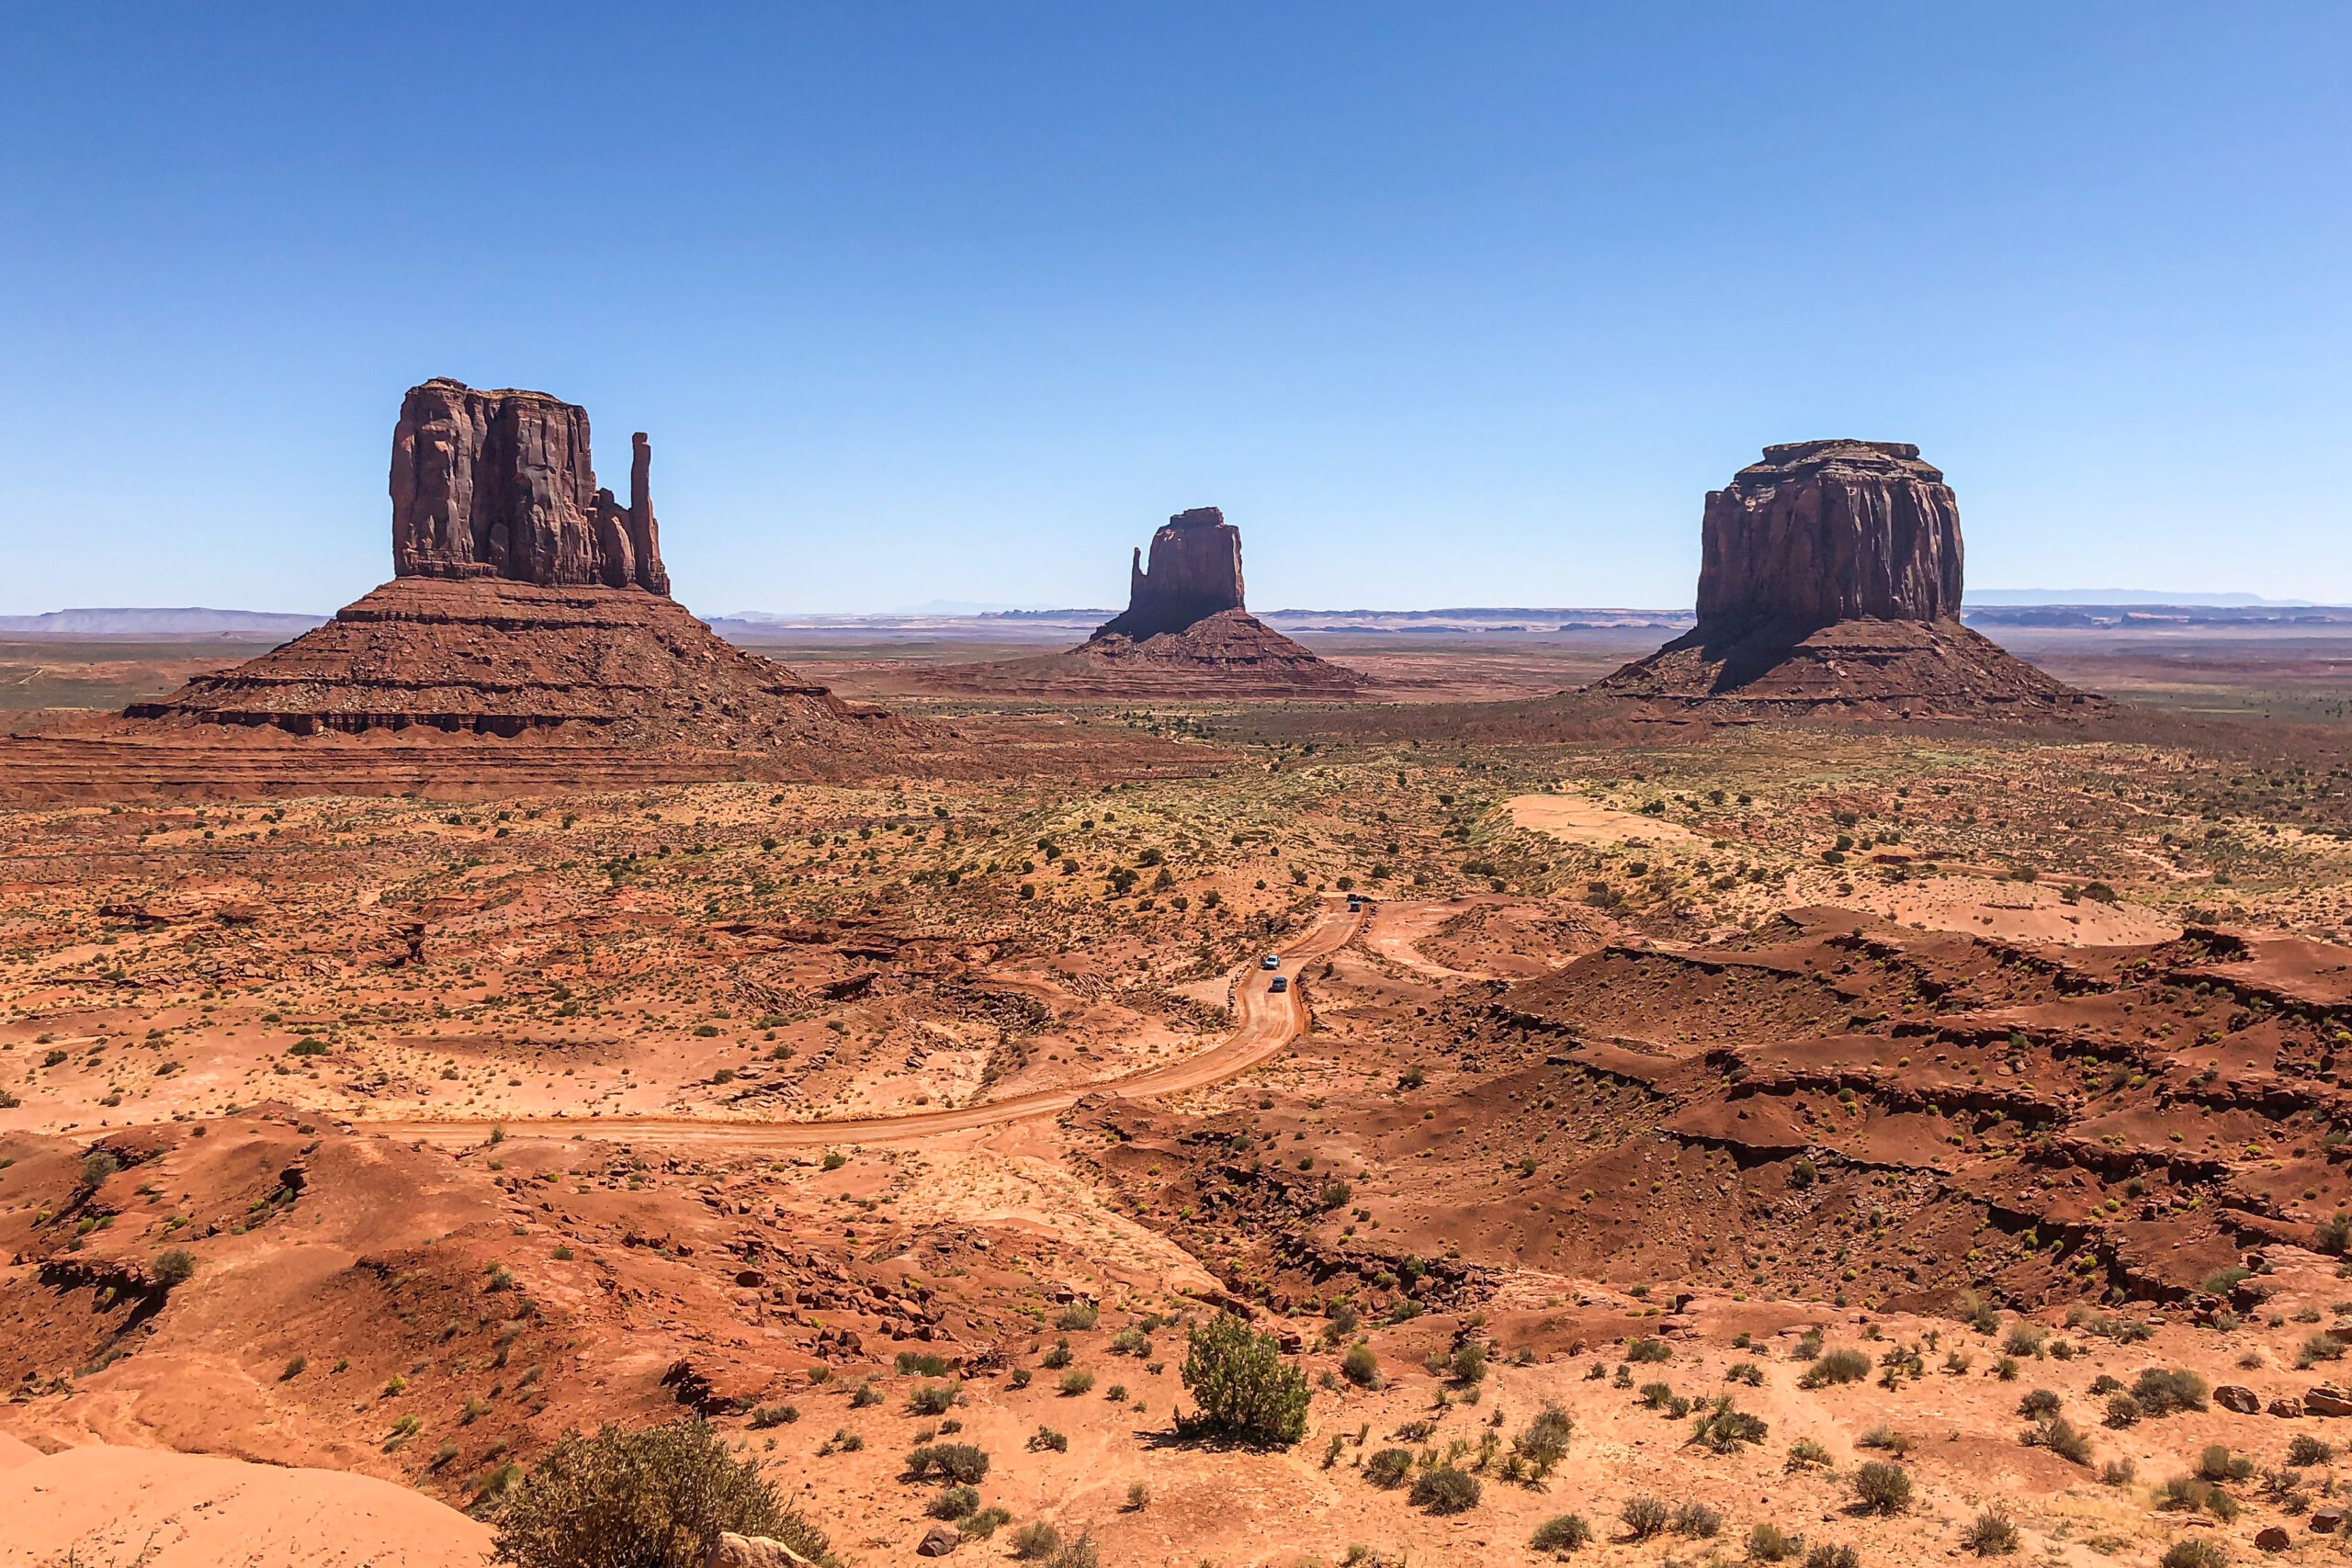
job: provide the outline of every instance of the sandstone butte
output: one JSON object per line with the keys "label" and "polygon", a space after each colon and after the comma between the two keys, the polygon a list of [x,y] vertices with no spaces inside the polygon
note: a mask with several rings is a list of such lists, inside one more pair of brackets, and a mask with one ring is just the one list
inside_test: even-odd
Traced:
{"label": "sandstone butte", "polygon": [[595,482],[587,411],[537,391],[475,389],[438,378],[408,390],[394,431],[390,480],[395,576],[321,626],[255,660],[192,680],[165,698],[131,706],[125,716],[156,726],[261,728],[302,737],[384,732],[748,751],[855,746],[877,736],[904,743],[921,728],[876,710],[855,708],[794,671],[726,643],[671,598],[650,491],[650,444],[635,434],[628,505]]}
{"label": "sandstone butte", "polygon": [[1369,683],[1364,677],[1320,658],[1246,612],[1239,530],[1215,506],[1177,513],[1151,536],[1148,560],[1139,547],[1131,560],[1129,606],[1079,647],[1066,652],[944,671],[941,682],[957,691],[1074,697],[1343,698],[1360,694]]}
{"label": "sandstone butte", "polygon": [[2104,701],[2065,686],[1959,623],[1964,554],[1956,500],[1943,475],[1908,444],[1836,439],[1772,446],[1705,502],[1697,624],[1691,631],[1586,688],[1586,695],[1658,712],[1755,717],[1824,715],[1897,718],[2047,716],[2098,711]]}

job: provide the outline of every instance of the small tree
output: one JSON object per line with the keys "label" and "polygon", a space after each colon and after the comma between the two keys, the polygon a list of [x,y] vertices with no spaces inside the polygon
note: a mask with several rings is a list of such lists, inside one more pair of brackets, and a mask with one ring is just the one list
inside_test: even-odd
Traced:
{"label": "small tree", "polygon": [[1912,1495],[1912,1483],[1907,1472],[1899,1465],[1880,1461],[1861,1465],[1856,1472],[1854,1483],[1859,1500],[1866,1511],[1882,1514],[1894,1514],[1907,1510]]}
{"label": "small tree", "polygon": [[608,1424],[593,1437],[568,1431],[523,1483],[502,1515],[492,1544],[497,1561],[525,1568],[671,1568],[702,1562],[722,1531],[773,1538],[821,1564],[834,1563],[827,1537],[781,1499],[753,1464],[734,1460],[707,1423],[693,1419],[632,1432]]}
{"label": "small tree", "polygon": [[1257,1334],[1241,1316],[1225,1314],[1191,1330],[1181,1380],[1198,1405],[1197,1414],[1183,1425],[1193,1429],[1258,1443],[1288,1445],[1303,1437],[1310,1392],[1305,1373],[1282,1359],[1279,1343],[1273,1336]]}

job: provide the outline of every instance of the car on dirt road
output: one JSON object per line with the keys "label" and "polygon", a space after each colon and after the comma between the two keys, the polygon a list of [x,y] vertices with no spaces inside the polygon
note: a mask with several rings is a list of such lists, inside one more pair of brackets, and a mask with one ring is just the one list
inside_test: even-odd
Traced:
{"label": "car on dirt road", "polygon": [[1270,984],[1270,992],[1278,994],[1287,991],[1289,986],[1288,977],[1278,976]]}
{"label": "car on dirt road", "polygon": [[1261,970],[1274,970],[1280,968],[1281,957],[1277,954],[1266,954],[1261,961]]}

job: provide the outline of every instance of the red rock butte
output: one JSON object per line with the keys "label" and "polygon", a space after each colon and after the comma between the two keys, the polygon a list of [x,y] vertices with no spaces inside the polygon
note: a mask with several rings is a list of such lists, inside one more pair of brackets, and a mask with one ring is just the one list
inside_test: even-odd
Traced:
{"label": "red rock butte", "polygon": [[1370,684],[1363,675],[1329,662],[1246,612],[1239,531],[1214,506],[1177,513],[1153,535],[1147,566],[1140,548],[1131,560],[1129,606],[1077,648],[1057,654],[943,671],[939,689],[973,694],[1140,700],[1154,698],[1345,698]]}
{"label": "red rock butte", "polygon": [[229,671],[201,676],[163,699],[131,706],[125,716],[154,723],[270,728],[299,736],[408,731],[512,739],[524,736],[746,750],[840,744],[874,732],[911,733],[905,721],[843,703],[824,687],[719,638],[671,598],[650,496],[650,443],[634,435],[628,504],[595,484],[586,411],[538,391],[474,389],[437,378],[407,392],[394,432],[390,479],[395,577],[290,643]]}
{"label": "red rock butte", "polygon": [[1956,500],[1943,475],[1908,444],[1818,439],[1772,446],[1705,502],[1697,623],[1692,631],[1585,689],[1588,696],[1650,705],[1657,710],[1749,716],[1820,713],[1861,717],[1922,718],[2061,715],[2099,710],[2104,700],[2065,686],[1959,623],[1964,554]]}

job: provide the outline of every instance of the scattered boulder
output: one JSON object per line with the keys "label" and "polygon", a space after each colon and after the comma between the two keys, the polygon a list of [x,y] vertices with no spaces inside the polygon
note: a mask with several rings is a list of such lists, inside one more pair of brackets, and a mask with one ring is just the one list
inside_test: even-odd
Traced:
{"label": "scattered boulder", "polygon": [[700,1568],[814,1568],[813,1561],[797,1553],[783,1542],[767,1537],[748,1537],[731,1532],[721,1532],[702,1562]]}
{"label": "scattered boulder", "polygon": [[961,1543],[961,1534],[954,1527],[943,1523],[933,1525],[924,1535],[916,1549],[917,1554],[925,1557],[942,1557],[953,1553]]}
{"label": "scattered boulder", "polygon": [[2213,1402],[2227,1410],[2243,1415],[2254,1415],[2261,1410],[2260,1399],[2251,1390],[2239,1385],[2223,1384],[2214,1388],[2212,1395]]}
{"label": "scattered boulder", "polygon": [[2306,1414],[2303,1403],[2300,1398],[2290,1395],[2273,1399],[2267,1407],[2269,1414],[2277,1417],[2292,1419],[2301,1417]]}
{"label": "scattered boulder", "polygon": [[2314,1509],[2309,1517],[2309,1528],[2315,1532],[2333,1533],[2341,1529],[2345,1517],[2345,1508],[2335,1506],[2327,1506]]}
{"label": "scattered boulder", "polygon": [[2278,1552],[2287,1551],[2290,1543],[2289,1534],[2284,1529],[2274,1526],[2266,1528],[2257,1532],[2255,1538],[2255,1544],[2257,1549],[2268,1552]]}
{"label": "scattered boulder", "polygon": [[2308,1414],[2325,1416],[2352,1416],[2352,1393],[2331,1383],[2322,1383],[2306,1392],[2303,1397],[2304,1409]]}

